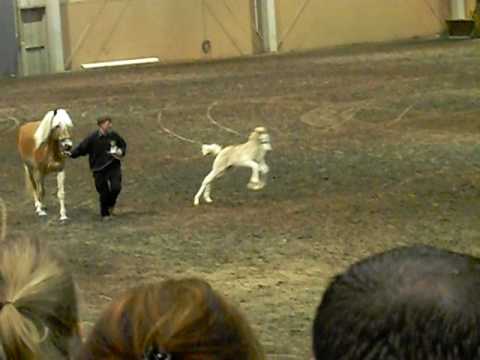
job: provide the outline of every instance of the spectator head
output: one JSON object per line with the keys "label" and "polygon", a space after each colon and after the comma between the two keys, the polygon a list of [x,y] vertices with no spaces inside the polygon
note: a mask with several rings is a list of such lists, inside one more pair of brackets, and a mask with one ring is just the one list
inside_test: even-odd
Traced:
{"label": "spectator head", "polygon": [[396,249],[372,256],[353,265],[345,272],[335,277],[326,290],[316,313],[313,326],[313,349],[317,360],[398,359],[446,359],[477,359],[480,355],[480,259],[426,246],[413,246]]}
{"label": "spectator head", "polygon": [[0,244],[0,355],[7,359],[68,359],[74,350],[79,344],[79,322],[75,284],[71,275],[40,241],[20,238],[13,240],[8,240]]}
{"label": "spectator head", "polygon": [[84,360],[107,359],[111,360],[130,359],[141,359],[154,360],[158,359],[187,360],[201,359],[206,360],[250,360],[265,359],[262,350],[244,316],[231,304],[204,280],[189,278],[190,279],[167,280],[160,283],[143,285],[128,291],[110,304],[94,327],[81,352],[79,358]]}

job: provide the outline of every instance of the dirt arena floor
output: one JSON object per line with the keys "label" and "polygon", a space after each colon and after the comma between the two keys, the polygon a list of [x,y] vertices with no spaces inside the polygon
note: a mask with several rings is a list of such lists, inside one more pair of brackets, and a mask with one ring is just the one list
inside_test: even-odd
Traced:
{"label": "dirt arena floor", "polygon": [[[252,323],[270,359],[308,359],[310,355],[310,330],[314,311],[331,276],[340,271],[359,258],[397,246],[421,242],[480,256],[480,145],[480,101],[479,42],[438,40],[380,45],[364,45],[297,54],[199,64],[149,66],[0,81],[0,195],[8,203],[8,236],[20,234],[45,239],[66,257],[79,283],[85,327],[90,327],[106,304],[124,289],[143,281],[156,281],[171,276],[202,276],[241,307]],[[59,224],[54,177],[47,179],[48,219],[36,218],[31,198],[24,192],[23,171],[15,148],[16,124],[42,117],[46,111],[58,107],[67,108],[75,122],[74,137],[76,143],[94,129],[97,115],[112,114],[115,128],[126,138],[130,148],[124,163],[124,188],[118,204],[118,218],[106,224],[99,221],[96,195],[86,158],[68,161],[66,185],[69,223]],[[213,186],[214,203],[193,207],[193,197],[213,160],[200,155],[200,143],[243,143],[252,127],[264,124],[271,132],[273,149],[266,160],[272,169],[266,189],[257,192],[247,191],[248,169],[233,169]]]}

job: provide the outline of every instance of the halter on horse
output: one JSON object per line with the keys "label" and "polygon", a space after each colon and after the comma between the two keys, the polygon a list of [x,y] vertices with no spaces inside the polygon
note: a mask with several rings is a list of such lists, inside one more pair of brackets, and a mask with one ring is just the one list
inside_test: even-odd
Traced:
{"label": "halter on horse", "polygon": [[65,174],[64,170],[65,160],[73,145],[69,130],[73,125],[71,118],[64,109],[57,109],[52,111],[47,112],[41,121],[29,122],[21,126],[19,129],[17,141],[17,147],[24,165],[26,178],[26,182],[30,189],[34,198],[36,214],[40,216],[47,215],[43,204],[44,190],[44,179],[46,175],[53,172],[57,172],[57,182],[58,190],[57,195],[60,205],[60,220],[67,220],[64,198],[65,193],[64,188]]}

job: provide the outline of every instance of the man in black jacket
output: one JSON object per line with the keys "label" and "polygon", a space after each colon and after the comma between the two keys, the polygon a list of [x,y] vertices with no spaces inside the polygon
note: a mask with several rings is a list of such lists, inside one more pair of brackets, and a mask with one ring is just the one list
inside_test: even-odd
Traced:
{"label": "man in black jacket", "polygon": [[80,156],[88,155],[90,168],[93,173],[96,189],[99,194],[100,206],[100,213],[103,220],[109,220],[112,214],[119,194],[121,190],[121,183],[122,179],[120,159],[125,156],[127,145],[125,141],[119,134],[112,130],[112,119],[108,116],[104,116],[97,119],[98,130],[86,137],[77,147],[75,147],[70,155],[71,158],[76,158]]}

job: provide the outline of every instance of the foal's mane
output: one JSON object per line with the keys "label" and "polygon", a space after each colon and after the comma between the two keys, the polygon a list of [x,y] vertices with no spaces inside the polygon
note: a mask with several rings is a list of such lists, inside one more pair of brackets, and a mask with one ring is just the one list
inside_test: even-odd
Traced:
{"label": "foal's mane", "polygon": [[258,140],[259,136],[263,133],[266,133],[266,128],[264,127],[257,127],[250,133],[249,138],[249,140]]}
{"label": "foal's mane", "polygon": [[70,117],[67,112],[63,109],[56,109],[47,112],[41,121],[34,135],[35,143],[35,148],[38,149],[41,145],[47,141],[50,135],[51,130],[57,126],[59,126],[62,128],[69,127],[73,127],[73,123]]}

